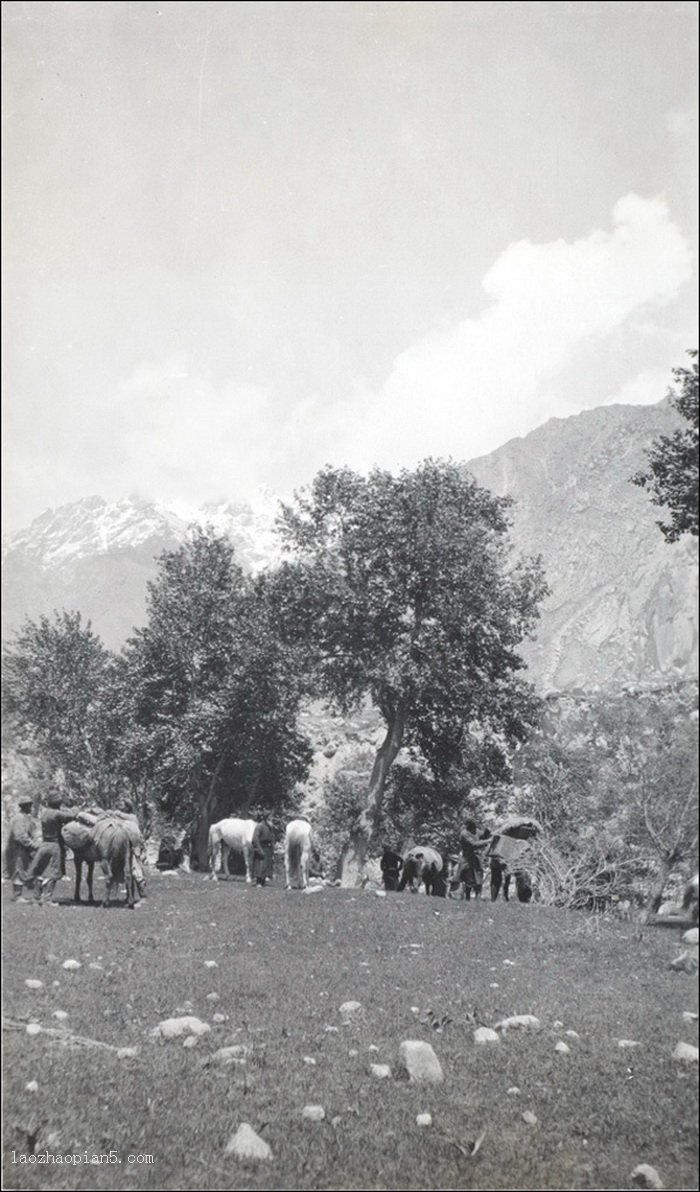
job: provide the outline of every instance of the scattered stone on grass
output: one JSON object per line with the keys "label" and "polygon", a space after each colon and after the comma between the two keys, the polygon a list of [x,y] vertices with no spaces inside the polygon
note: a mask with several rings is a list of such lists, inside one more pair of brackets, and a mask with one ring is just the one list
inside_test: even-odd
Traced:
{"label": "scattered stone on grass", "polygon": [[439,1059],[431,1045],[420,1040],[404,1040],[399,1046],[399,1056],[400,1064],[407,1073],[410,1081],[426,1083],[439,1083],[445,1078]]}
{"label": "scattered stone on grass", "polygon": [[324,1107],[320,1105],[308,1104],[302,1109],[302,1115],[305,1119],[313,1121],[321,1121],[325,1119],[325,1111]]}
{"label": "scattered stone on grass", "polygon": [[556,1053],[565,1054],[570,1054],[570,1047],[564,1042],[560,1040],[556,1044],[554,1049]]}
{"label": "scattered stone on grass", "polygon": [[357,1049],[353,1048],[351,1048],[348,1052],[348,1056],[352,1058],[357,1057],[359,1053]]}
{"label": "scattered stone on grass", "polygon": [[206,1000],[210,1002],[215,1003],[219,1001],[219,993],[213,992],[206,995]]}
{"label": "scattered stone on grass", "polygon": [[683,1011],[682,1016],[684,1021],[688,1023],[698,1022],[698,1014],[694,1012],[687,1011]]}
{"label": "scattered stone on grass", "polygon": [[627,1039],[618,1039],[618,1047],[622,1049],[633,1049],[641,1046],[641,1043],[638,1041]]}
{"label": "scattered stone on grass", "polygon": [[391,1077],[391,1069],[388,1064],[372,1063],[370,1066],[370,1071],[372,1075],[379,1079],[387,1079]]}
{"label": "scattered stone on grass", "polygon": [[515,967],[516,963],[509,959],[504,959],[502,962],[503,966],[511,967]]}
{"label": "scattered stone on grass", "polygon": [[316,1066],[316,1059],[311,1056],[303,1056],[303,1063],[309,1066]]}
{"label": "scattered stone on grass", "polygon": [[474,1031],[473,1035],[475,1044],[482,1045],[496,1043],[500,1043],[500,1038],[496,1031],[490,1028],[481,1026]]}
{"label": "scattered stone on grass", "polygon": [[529,1014],[511,1016],[498,1022],[495,1027],[496,1030],[506,1032],[512,1029],[535,1030],[541,1029],[541,1021],[536,1017]]}
{"label": "scattered stone on grass", "polygon": [[138,1048],[126,1046],[118,1049],[116,1054],[118,1059],[135,1058],[138,1054]]}
{"label": "scattered stone on grass", "polygon": [[32,990],[36,990],[43,989],[44,985],[42,981],[38,979],[25,979],[25,986]]}
{"label": "scattered stone on grass", "polygon": [[74,959],[67,959],[62,963],[62,968],[66,970],[73,971],[80,969],[82,967],[81,962]]}
{"label": "scattered stone on grass", "polygon": [[382,898],[386,897],[386,891],[382,890],[376,890],[375,893],[376,897]]}
{"label": "scattered stone on grass", "polygon": [[97,962],[91,962],[88,966],[89,969],[95,971],[103,971],[104,966]]}
{"label": "scattered stone on grass", "polygon": [[211,1063],[223,1066],[227,1066],[235,1064],[246,1064],[246,1058],[249,1054],[250,1050],[246,1045],[238,1043],[230,1045],[220,1048],[207,1059],[203,1063],[207,1064]]}
{"label": "scattered stone on grass", "polygon": [[500,987],[498,982],[492,982],[489,987],[494,989],[498,989]]}
{"label": "scattered stone on grass", "polygon": [[378,1053],[380,1049],[377,1045],[371,1044],[368,1047],[368,1051],[374,1053]]}
{"label": "scattered stone on grass", "polygon": [[657,1170],[648,1164],[640,1164],[631,1172],[630,1179],[641,1188],[648,1189],[663,1190],[664,1186]]}
{"label": "scattered stone on grass", "polygon": [[363,1008],[360,1001],[350,1000],[343,1003],[339,1008],[339,1012],[343,1020],[343,1024],[348,1025],[352,1020],[357,1018]]}
{"label": "scattered stone on grass", "polygon": [[687,949],[669,963],[669,968],[675,971],[688,973],[692,973],[696,971],[698,967],[698,959],[696,955],[692,955],[688,949]]}
{"label": "scattered stone on grass", "polygon": [[258,1135],[248,1123],[242,1122],[225,1147],[225,1154],[234,1156],[238,1158],[259,1161],[272,1160],[272,1152],[268,1143]]}
{"label": "scattered stone on grass", "polygon": [[538,1120],[536,1115],[532,1111],[528,1110],[522,1113],[522,1120],[527,1124],[533,1126],[537,1124]]}
{"label": "scattered stone on grass", "polygon": [[31,1036],[37,1035],[42,1032],[42,1028],[40,1024],[32,1022],[27,1024],[26,1029],[26,1033]]}
{"label": "scattered stone on grass", "polygon": [[151,1031],[151,1035],[166,1038],[178,1037],[186,1034],[201,1035],[210,1031],[211,1027],[196,1017],[191,1016],[175,1017],[163,1020]]}
{"label": "scattered stone on grass", "polygon": [[681,1041],[677,1043],[673,1053],[673,1058],[677,1061],[687,1063],[698,1063],[699,1052],[697,1047]]}
{"label": "scattered stone on grass", "polygon": [[183,1041],[183,1047],[188,1049],[192,1049],[198,1045],[201,1036],[192,1035],[188,1035]]}
{"label": "scattered stone on grass", "polygon": [[213,960],[208,960],[204,962],[204,966],[208,968],[214,968],[218,967],[217,961]]}
{"label": "scattered stone on grass", "polygon": [[323,1030],[327,1033],[339,1033],[339,1028],[333,1025],[325,1025]]}
{"label": "scattered stone on grass", "polygon": [[689,929],[681,936],[683,944],[698,946],[699,942],[699,930],[697,926]]}
{"label": "scattered stone on grass", "polygon": [[220,1012],[216,1012],[212,1017],[212,1021],[216,1024],[224,1024],[227,1020],[227,1015]]}
{"label": "scattered stone on grass", "polygon": [[556,1030],[563,1029],[564,1025],[564,1023],[563,1022],[559,1020],[555,1020],[553,1024],[553,1028]]}
{"label": "scattered stone on grass", "polygon": [[507,1095],[512,1096],[518,1096],[522,1093],[518,1086],[512,1086],[507,1089]]}
{"label": "scattered stone on grass", "polygon": [[432,1124],[432,1114],[425,1112],[427,1113],[419,1113],[416,1117],[416,1124],[420,1127],[430,1127]]}
{"label": "scattered stone on grass", "polygon": [[68,1017],[68,1012],[59,1009],[52,1012],[52,1017],[60,1021],[65,1021]]}
{"label": "scattered stone on grass", "polygon": [[581,1037],[578,1032],[572,1029],[570,1029],[565,1032],[568,1037],[577,1039]]}
{"label": "scattered stone on grass", "polygon": [[30,1080],[25,1086],[25,1090],[31,1092],[37,1092],[39,1088],[38,1082],[35,1080]]}

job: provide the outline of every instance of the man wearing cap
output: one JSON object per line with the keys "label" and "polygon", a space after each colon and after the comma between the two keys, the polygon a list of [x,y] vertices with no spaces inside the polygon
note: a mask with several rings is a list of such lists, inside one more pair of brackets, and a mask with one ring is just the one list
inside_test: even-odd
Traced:
{"label": "man wearing cap", "polygon": [[6,856],[7,873],[12,882],[12,901],[21,899],[24,885],[35,854],[39,844],[39,827],[36,819],[32,813],[33,801],[30,795],[23,795],[18,800],[18,808],[11,821]]}
{"label": "man wearing cap", "polygon": [[42,842],[36,852],[31,866],[27,873],[27,879],[35,883],[35,901],[39,904],[43,902],[51,904],[53,892],[57,881],[65,874],[65,847],[61,833],[62,825],[76,818],[80,808],[63,809],[61,795],[54,791],[47,799],[47,805],[41,813],[41,822]]}
{"label": "man wearing cap", "polygon": [[265,886],[266,881],[273,879],[274,832],[270,823],[269,816],[266,811],[259,811],[255,817],[257,821],[252,838],[252,876],[257,886]]}

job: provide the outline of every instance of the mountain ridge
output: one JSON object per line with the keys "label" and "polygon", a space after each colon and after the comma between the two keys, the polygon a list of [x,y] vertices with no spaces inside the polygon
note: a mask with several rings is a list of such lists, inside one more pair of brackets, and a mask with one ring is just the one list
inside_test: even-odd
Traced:
{"label": "mountain ridge", "polygon": [[[697,541],[686,538],[673,545],[666,544],[655,523],[663,514],[628,478],[645,463],[644,449],[655,439],[680,425],[667,399],[654,406],[603,406],[565,418],[552,418],[525,436],[513,438],[491,453],[466,462],[464,468],[493,493],[514,497],[512,538],[518,552],[542,555],[551,591],[543,607],[536,640],[522,645],[530,676],[540,690],[565,690],[613,683],[669,681],[698,675],[697,589]],[[13,632],[27,615],[33,619],[55,607],[79,608],[110,648],[118,649],[136,626],[145,622],[147,581],[155,576],[157,555],[180,545],[192,520],[230,535],[240,564],[249,572],[277,564],[282,553],[273,528],[279,499],[263,488],[248,502],[220,501],[185,513],[136,495],[111,503],[96,495],[49,510],[3,542],[3,636]]]}

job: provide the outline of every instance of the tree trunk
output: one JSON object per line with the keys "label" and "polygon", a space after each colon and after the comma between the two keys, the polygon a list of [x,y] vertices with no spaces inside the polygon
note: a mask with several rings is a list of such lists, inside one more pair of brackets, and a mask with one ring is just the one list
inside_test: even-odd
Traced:
{"label": "tree trunk", "polygon": [[208,845],[209,831],[215,802],[213,784],[209,788],[199,793],[198,800],[198,812],[197,827],[195,836],[194,859],[198,871],[205,873],[208,869]]}
{"label": "tree trunk", "polygon": [[641,922],[643,925],[648,923],[652,916],[656,914],[661,904],[664,889],[673,867],[673,862],[668,858],[664,857],[661,860],[658,876],[652,887],[645,907],[641,916]]}
{"label": "tree trunk", "polygon": [[351,829],[349,838],[342,851],[338,866],[338,874],[342,887],[353,888],[361,884],[368,847],[379,817],[388,773],[402,746],[407,714],[400,706],[391,718],[386,736],[376,756],[369,785],[366,804]]}

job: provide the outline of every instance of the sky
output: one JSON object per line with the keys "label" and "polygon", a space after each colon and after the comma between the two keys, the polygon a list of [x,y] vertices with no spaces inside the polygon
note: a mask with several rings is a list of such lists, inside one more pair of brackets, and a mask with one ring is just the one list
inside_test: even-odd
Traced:
{"label": "sky", "polygon": [[12,532],[49,508],[96,493],[111,501],[134,494],[183,507],[251,497],[262,484],[281,494],[307,484],[324,464],[397,470],[429,456],[471,460],[553,418],[612,402],[651,403],[661,400],[697,338],[697,6],[693,3],[327,2],[7,2],[3,3],[3,501],[5,530]]}

